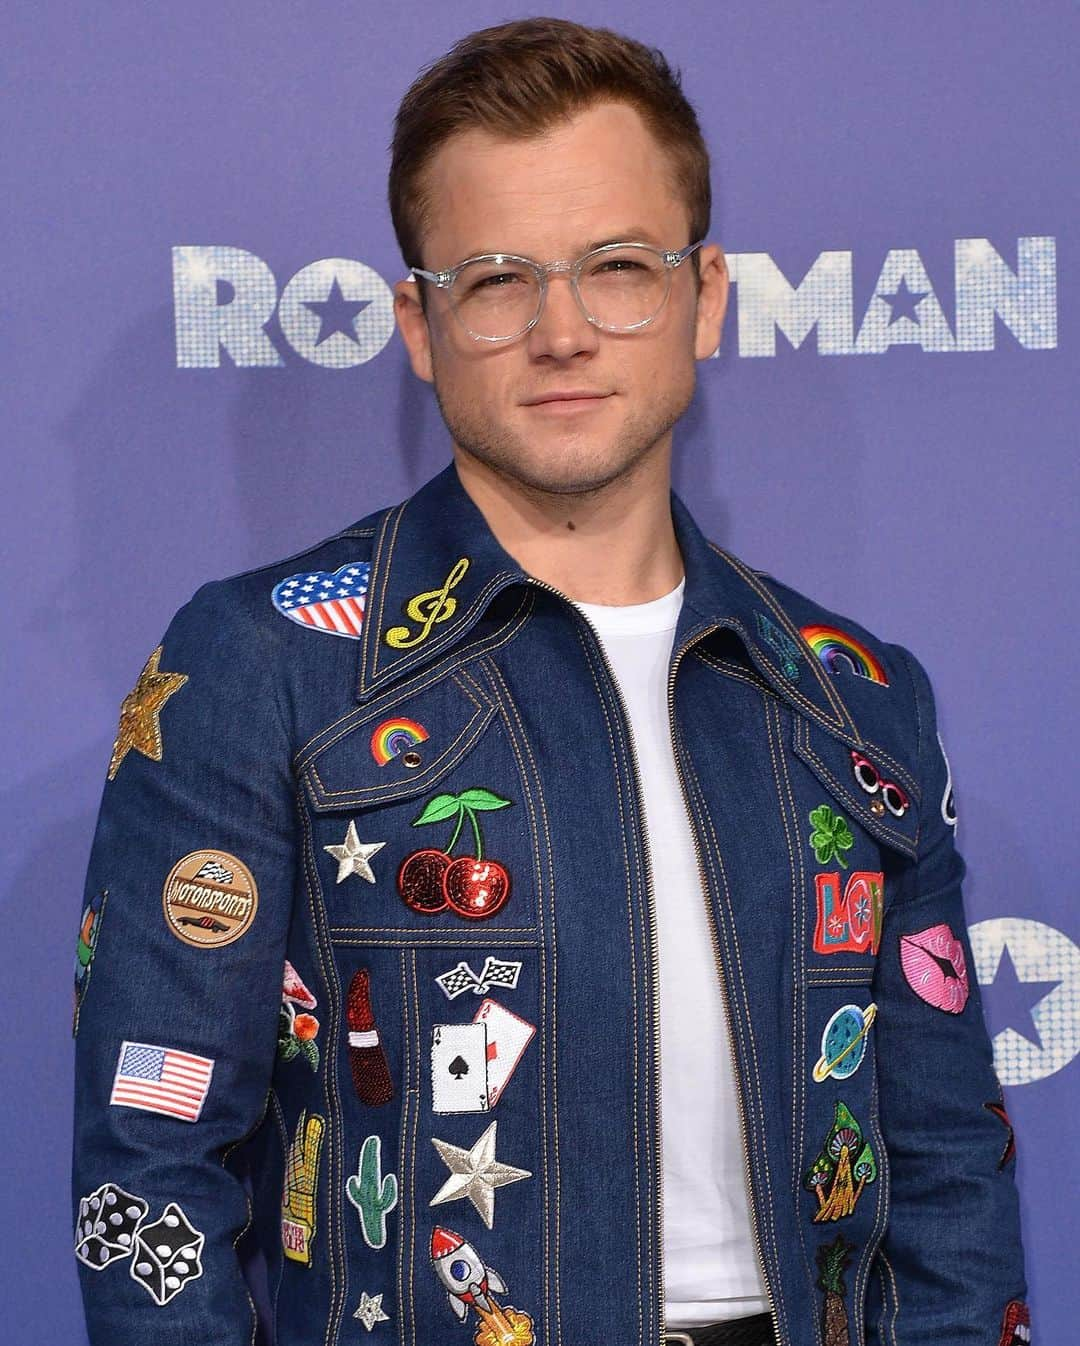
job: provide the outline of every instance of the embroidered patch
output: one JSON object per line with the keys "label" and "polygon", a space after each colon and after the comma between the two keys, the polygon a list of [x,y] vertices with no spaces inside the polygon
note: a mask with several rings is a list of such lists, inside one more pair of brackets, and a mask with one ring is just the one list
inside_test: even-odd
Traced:
{"label": "embroidered patch", "polygon": [[137,1230],[150,1209],[147,1202],[110,1182],[102,1185],[89,1195],[81,1199],[75,1233],[75,1254],[79,1261],[93,1270],[100,1271],[115,1261],[129,1256],[134,1248]]}
{"label": "embroidered patch", "polygon": [[305,1108],[298,1118],[293,1140],[288,1150],[283,1188],[281,1229],[284,1254],[288,1259],[307,1265],[311,1265],[313,1240],[315,1235],[316,1198],[319,1164],[325,1121],[319,1114],[308,1115]]}
{"label": "embroidered patch", "polygon": [[386,842],[361,843],[358,836],[355,821],[350,820],[343,843],[339,845],[328,845],[323,847],[338,863],[338,870],[335,882],[339,884],[355,873],[374,885],[376,877],[370,864],[370,858],[385,846]]}
{"label": "embroidered patch", "polygon": [[942,923],[900,938],[900,962],[907,984],[925,1002],[947,1013],[958,1014],[963,1011],[969,997],[969,983],[963,947],[947,924]]}
{"label": "embroidered patch", "polygon": [[994,1115],[1005,1126],[1007,1133],[1007,1138],[997,1166],[998,1172],[1002,1170],[1015,1155],[1016,1150],[1014,1129],[1007,1113],[1004,1102],[1003,1092],[999,1097],[999,1101],[983,1103],[983,1107]]}
{"label": "embroidered patch", "polygon": [[142,1225],[138,1233],[130,1275],[146,1289],[159,1307],[164,1306],[193,1281],[203,1276],[203,1268],[200,1257],[205,1241],[204,1235],[192,1226],[181,1207],[176,1202],[170,1202],[159,1219],[153,1223]]}
{"label": "embroidered patch", "polygon": [[402,753],[428,739],[428,731],[416,721],[401,717],[397,717],[382,721],[373,731],[370,742],[372,755],[379,765],[383,766]]}
{"label": "embroidered patch", "polygon": [[877,1179],[877,1164],[869,1141],[865,1141],[861,1127],[844,1103],[837,1101],[834,1121],[820,1153],[804,1179],[804,1186],[817,1196],[818,1207],[813,1216],[814,1222],[834,1222],[852,1214],[865,1187]]}
{"label": "embroidered patch", "polygon": [[501,1097],[536,1030],[535,1026],[491,999],[485,999],[478,1008],[473,1022],[485,1025],[487,1036],[487,1075],[489,1106],[494,1107]]}
{"label": "embroidered patch", "polygon": [[491,999],[485,999],[478,1008],[471,1024],[434,1025],[431,1058],[433,1112],[440,1113],[487,1112],[498,1102],[536,1030],[534,1026]]}
{"label": "embroidered patch", "polygon": [[440,1283],[447,1293],[449,1303],[459,1321],[464,1323],[471,1305],[480,1322],[473,1340],[480,1346],[532,1346],[535,1340],[531,1316],[510,1306],[500,1306],[493,1293],[507,1294],[507,1286],[497,1271],[485,1264],[473,1246],[459,1234],[437,1225],[432,1234],[430,1253],[433,1267]]}
{"label": "embroidered patch", "polygon": [[279,582],[272,591],[273,607],[284,616],[304,627],[358,640],[362,630],[370,568],[369,562],[358,561],[345,564],[334,572],[320,571],[294,574]]}
{"label": "embroidered patch", "polygon": [[840,874],[836,872],[815,874],[817,909],[813,945],[814,952],[821,954],[848,952],[877,954],[880,943],[883,913],[884,872],[855,871],[847,877],[842,891]]}
{"label": "embroidered patch", "polygon": [[254,920],[258,904],[258,891],[250,869],[235,856],[214,850],[198,850],[185,856],[174,865],[166,880],[163,891],[164,914],[169,928],[182,942],[199,947],[211,947],[229,944],[244,935]]}
{"label": "embroidered patch", "polygon": [[469,567],[469,558],[461,556],[453,566],[441,588],[420,593],[409,599],[404,606],[407,616],[421,626],[415,635],[410,635],[408,626],[397,626],[387,629],[384,635],[385,642],[394,649],[407,649],[415,647],[428,638],[434,625],[451,619],[457,610],[457,599],[450,596],[450,592],[463,578]]}
{"label": "embroidered patch", "polygon": [[83,911],[77,946],[74,974],[74,1001],[72,1031],[74,1037],[77,1033],[81,1008],[89,983],[107,897],[109,890],[103,890],[92,898]]}
{"label": "embroidered patch", "polygon": [[838,1234],[832,1243],[820,1245],[816,1253],[816,1261],[819,1274],[817,1285],[824,1293],[821,1324],[823,1346],[850,1346],[850,1330],[845,1299],[846,1295],[843,1274],[850,1266],[850,1255],[857,1246],[845,1240],[842,1235]]}
{"label": "embroidered patch", "polygon": [[369,1106],[379,1106],[391,1101],[394,1095],[394,1086],[384,1051],[381,1044],[371,1004],[369,971],[364,967],[354,973],[349,988],[346,1007],[350,1068],[355,1091],[360,1101]]}
{"label": "embroidered patch", "polygon": [[830,1077],[842,1080],[848,1078],[857,1071],[865,1056],[867,1035],[876,1017],[877,1007],[872,1003],[864,1009],[856,1004],[845,1005],[835,1011],[826,1024],[821,1041],[821,1054],[812,1071],[812,1079],[819,1084]]}
{"label": "embroidered patch", "polygon": [[893,782],[883,778],[875,766],[866,757],[852,749],[851,756],[855,780],[862,790],[874,798],[870,806],[872,811],[880,815],[886,810],[897,818],[903,817],[909,807],[910,802],[905,792]]}
{"label": "embroidered patch", "polygon": [[531,1172],[498,1161],[496,1157],[496,1135],[497,1121],[493,1121],[469,1150],[432,1137],[432,1142],[451,1174],[430,1202],[431,1206],[463,1198],[470,1201],[489,1230],[493,1227],[496,1189],[532,1176]]}
{"label": "embroidered patch", "polygon": [[843,668],[858,676],[882,685],[888,685],[888,680],[881,664],[866,646],[849,634],[837,628],[823,625],[809,625],[801,628],[801,634],[827,671],[835,675]]}
{"label": "embroidered patch", "polygon": [[320,1027],[319,1020],[309,1012],[317,1007],[317,1000],[303,982],[293,965],[287,958],[284,962],[282,996],[278,1033],[278,1058],[286,1062],[302,1056],[313,1071],[317,1071],[320,1061],[319,1047],[315,1039]]}
{"label": "embroidered patch", "polygon": [[372,1331],[376,1323],[390,1321],[389,1316],[383,1310],[382,1305],[383,1293],[371,1296],[364,1290],[361,1294],[360,1304],[352,1314],[353,1318],[358,1320],[364,1325],[368,1332]]}
{"label": "embroidered patch", "polygon": [[819,864],[827,864],[833,859],[845,869],[849,866],[842,853],[852,848],[854,840],[850,827],[845,818],[836,812],[827,804],[822,804],[809,812],[809,820],[813,829],[809,840]]}
{"label": "embroidered patch", "polygon": [[159,645],[149,657],[134,687],[122,701],[118,731],[114,743],[107,775],[110,781],[114,779],[128,752],[134,749],[155,762],[161,762],[163,755],[163,742],[160,721],[160,712],[166,701],[188,681],[188,675],[158,671],[164,647]]}
{"label": "embroidered patch", "polygon": [[791,681],[798,680],[800,673],[798,661],[801,656],[801,652],[793,640],[774,623],[766,614],[759,610],[754,613],[760,638],[778,655],[784,675]]}
{"label": "embroidered patch", "polygon": [[946,781],[941,801],[941,815],[946,824],[956,829],[958,819],[955,806],[951,768],[940,733],[938,731],[937,739],[946,769]]}
{"label": "embroidered patch", "polygon": [[396,1176],[390,1173],[383,1177],[381,1167],[381,1138],[373,1133],[366,1138],[361,1149],[358,1175],[350,1176],[345,1184],[348,1197],[359,1213],[362,1234],[367,1245],[376,1250],[385,1246],[387,1236],[386,1217],[398,1203],[398,1184]]}
{"label": "embroidered patch", "polygon": [[124,1040],[121,1045],[109,1103],[177,1118],[190,1123],[198,1121],[210,1087],[215,1063],[213,1059],[172,1048]]}
{"label": "embroidered patch", "polygon": [[494,987],[506,990],[516,988],[522,965],[520,961],[503,961],[489,955],[486,959],[480,974],[476,974],[467,962],[461,961],[453,968],[435,977],[436,982],[450,1001],[469,990],[482,995]]}
{"label": "embroidered patch", "polygon": [[[444,851],[428,848],[412,852],[402,860],[397,877],[398,890],[406,905],[416,913],[434,915],[448,907],[456,914],[469,920],[483,920],[495,915],[508,901],[511,885],[510,874],[499,861],[484,858],[480,827],[476,816],[478,812],[498,810],[510,806],[512,802],[484,788],[472,788],[457,794],[439,794],[430,799],[412,825],[416,826],[456,819],[455,827]],[[451,859],[450,854],[460,835],[467,817],[471,825],[475,846],[475,856],[464,855]]]}
{"label": "embroidered patch", "polygon": [[1022,1301],[1013,1300],[1007,1305],[1004,1313],[999,1346],[1029,1346],[1031,1339],[1029,1307]]}

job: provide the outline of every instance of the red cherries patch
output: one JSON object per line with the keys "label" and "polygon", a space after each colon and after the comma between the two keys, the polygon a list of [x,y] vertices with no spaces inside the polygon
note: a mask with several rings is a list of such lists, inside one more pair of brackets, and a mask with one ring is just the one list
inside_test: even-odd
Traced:
{"label": "red cherries patch", "polygon": [[[445,849],[426,848],[414,851],[403,859],[397,874],[398,891],[406,905],[418,914],[433,915],[448,908],[461,917],[471,920],[484,920],[496,914],[508,902],[511,886],[510,874],[502,863],[484,856],[481,830],[477,814],[509,807],[511,801],[482,788],[472,788],[457,794],[438,794],[428,801],[412,826],[455,820],[455,825]],[[471,824],[475,853],[452,857],[451,853],[463,830],[466,820]]]}

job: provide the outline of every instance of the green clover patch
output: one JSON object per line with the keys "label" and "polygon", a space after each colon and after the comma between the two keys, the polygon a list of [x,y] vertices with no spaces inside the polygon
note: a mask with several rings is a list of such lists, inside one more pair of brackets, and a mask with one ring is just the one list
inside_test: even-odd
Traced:
{"label": "green clover patch", "polygon": [[849,824],[826,803],[810,811],[809,819],[813,827],[810,839],[818,864],[827,864],[833,859],[845,869],[849,866],[840,852],[850,850],[855,842]]}

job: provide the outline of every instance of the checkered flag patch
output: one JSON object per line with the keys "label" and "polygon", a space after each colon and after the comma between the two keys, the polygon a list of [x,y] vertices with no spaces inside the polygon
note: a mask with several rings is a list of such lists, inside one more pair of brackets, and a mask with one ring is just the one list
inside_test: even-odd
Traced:
{"label": "checkered flag patch", "polygon": [[205,879],[219,884],[232,885],[234,873],[216,861],[207,861],[199,870],[194,877],[198,879]]}

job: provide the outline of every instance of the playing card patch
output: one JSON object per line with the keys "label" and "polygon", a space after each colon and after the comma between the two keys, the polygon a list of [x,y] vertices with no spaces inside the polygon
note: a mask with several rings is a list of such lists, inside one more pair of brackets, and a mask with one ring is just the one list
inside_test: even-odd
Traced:
{"label": "playing card patch", "polygon": [[450,1001],[467,991],[483,994],[493,987],[505,990],[516,989],[522,965],[520,961],[503,961],[489,955],[486,960],[480,973],[476,974],[467,962],[461,961],[453,968],[439,975],[434,979]]}
{"label": "playing card patch", "polygon": [[100,1271],[115,1261],[129,1256],[133,1249],[138,1228],[148,1212],[148,1203],[113,1183],[106,1183],[81,1200],[76,1231],[75,1253],[79,1261],[93,1270]]}
{"label": "playing card patch", "polygon": [[491,999],[484,999],[470,1024],[434,1025],[431,1054],[432,1106],[435,1113],[447,1114],[490,1111],[498,1102],[536,1030],[534,1026]]}
{"label": "playing card patch", "polygon": [[397,1204],[399,1192],[397,1178],[392,1172],[383,1176],[381,1166],[381,1138],[373,1133],[366,1138],[361,1149],[358,1174],[349,1177],[346,1184],[347,1196],[359,1213],[362,1235],[368,1246],[374,1249],[380,1249],[385,1246],[387,1238],[386,1218]]}
{"label": "playing card patch", "polygon": [[1013,1300],[1006,1306],[999,1346],[1029,1346],[1031,1340],[1029,1307],[1021,1301]]}
{"label": "playing card patch", "polygon": [[963,948],[947,924],[940,924],[900,938],[900,962],[907,985],[925,1002],[947,1013],[958,1014],[963,1011],[969,996],[969,982]]}
{"label": "playing card patch", "polygon": [[849,875],[841,889],[841,875],[837,872],[815,874],[817,908],[813,944],[814,952],[825,955],[845,952],[877,954],[882,929],[884,877],[883,872],[856,871]]}
{"label": "playing card patch", "polygon": [[105,907],[108,891],[104,890],[94,896],[84,909],[78,937],[74,977],[74,1002],[72,1036],[77,1034],[81,1006],[88,987]]}
{"label": "playing card patch", "polygon": [[282,615],[304,627],[352,639],[359,639],[362,630],[370,569],[369,562],[358,561],[347,563],[334,572],[319,571],[294,574],[279,582],[272,591],[273,606]]}
{"label": "playing card patch", "polygon": [[193,1227],[178,1204],[174,1202],[167,1205],[161,1217],[152,1224],[144,1224],[138,1232],[131,1268],[131,1276],[146,1289],[159,1306],[164,1306],[191,1282],[202,1276],[203,1269],[200,1256],[205,1240],[204,1235]]}

